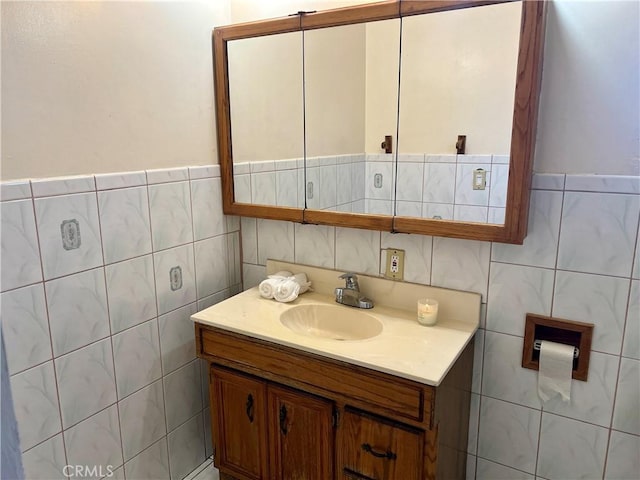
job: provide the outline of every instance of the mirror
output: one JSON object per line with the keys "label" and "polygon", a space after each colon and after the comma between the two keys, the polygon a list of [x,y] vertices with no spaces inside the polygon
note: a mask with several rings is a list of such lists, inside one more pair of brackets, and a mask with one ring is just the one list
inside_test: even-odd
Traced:
{"label": "mirror", "polygon": [[230,110],[235,202],[251,204],[303,208],[304,200],[297,192],[298,175],[302,178],[304,152],[303,147],[303,114],[302,51],[302,31],[265,36],[239,39],[229,42],[227,46]]}
{"label": "mirror", "polygon": [[[301,222],[514,243],[521,243],[526,233],[529,193],[540,81],[545,2],[525,1],[452,1],[429,2],[407,0],[382,2],[315,13],[302,13],[281,19],[215,28],[213,41],[217,126],[224,213]],[[393,154],[383,155],[380,145],[386,135],[393,135]],[[455,155],[457,135],[467,135],[466,155]]]}
{"label": "mirror", "polygon": [[388,133],[395,137],[397,125],[398,79],[400,34],[400,18],[305,31],[304,72],[305,81],[307,209],[311,209],[366,214],[393,215],[394,178],[393,155],[381,153],[380,143]]}
{"label": "mirror", "polygon": [[[402,49],[398,141],[398,185],[396,205],[396,215],[497,224],[504,224],[513,113],[522,7],[521,2],[513,2],[411,16],[402,19]],[[466,137],[465,154],[456,155],[456,141],[459,134]]]}

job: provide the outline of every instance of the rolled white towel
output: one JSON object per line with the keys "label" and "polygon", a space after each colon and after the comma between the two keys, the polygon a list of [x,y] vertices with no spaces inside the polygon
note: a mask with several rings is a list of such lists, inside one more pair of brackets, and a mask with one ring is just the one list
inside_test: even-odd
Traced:
{"label": "rolled white towel", "polygon": [[275,292],[278,286],[283,281],[282,279],[268,278],[264,280],[259,284],[259,291],[261,296],[268,299],[274,298]]}
{"label": "rolled white towel", "polygon": [[293,279],[300,285],[300,289],[299,293],[301,294],[306,292],[306,291],[310,290],[311,283],[308,279],[305,273],[299,273],[294,275],[293,274]]}
{"label": "rolled white towel", "polygon": [[286,303],[294,300],[297,298],[300,291],[300,284],[292,279],[287,279],[280,282],[277,286],[274,293],[274,299],[280,302]]}
{"label": "rolled white towel", "polygon": [[280,271],[268,276],[268,278],[277,279],[285,279],[290,277],[293,276],[292,272],[286,271]]}

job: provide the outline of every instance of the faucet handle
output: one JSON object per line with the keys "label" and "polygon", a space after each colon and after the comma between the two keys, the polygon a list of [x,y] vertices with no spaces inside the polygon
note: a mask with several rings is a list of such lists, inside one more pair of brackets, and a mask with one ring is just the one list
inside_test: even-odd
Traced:
{"label": "faucet handle", "polygon": [[358,291],[359,291],[359,289],[358,278],[356,274],[351,272],[347,272],[343,274],[338,278],[346,280],[345,281],[345,288],[352,289]]}

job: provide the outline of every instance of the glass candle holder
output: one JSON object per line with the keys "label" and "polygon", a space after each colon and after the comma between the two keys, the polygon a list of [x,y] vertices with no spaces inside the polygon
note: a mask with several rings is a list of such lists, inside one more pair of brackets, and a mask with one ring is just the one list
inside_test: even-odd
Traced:
{"label": "glass candle holder", "polygon": [[417,308],[417,320],[421,325],[432,326],[437,323],[438,309],[438,303],[435,299],[418,299]]}

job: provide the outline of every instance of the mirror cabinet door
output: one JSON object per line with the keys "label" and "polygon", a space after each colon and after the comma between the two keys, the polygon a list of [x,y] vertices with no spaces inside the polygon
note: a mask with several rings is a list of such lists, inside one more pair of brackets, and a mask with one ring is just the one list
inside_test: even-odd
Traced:
{"label": "mirror cabinet door", "polygon": [[400,21],[395,19],[316,29],[304,31],[306,178],[306,205],[309,209],[393,216],[394,172],[395,153],[386,154],[381,145],[387,135],[396,136],[397,121]]}
{"label": "mirror cabinet door", "polygon": [[[398,146],[397,215],[403,216],[497,224],[504,224],[512,129],[522,8],[522,2],[507,3],[403,17]],[[457,154],[456,144],[460,134],[466,137],[464,154]]]}
{"label": "mirror cabinet door", "polygon": [[259,205],[304,208],[303,187],[303,88],[302,65],[302,32],[293,32],[232,40],[227,43],[229,100],[233,165],[234,197],[235,202]]}

